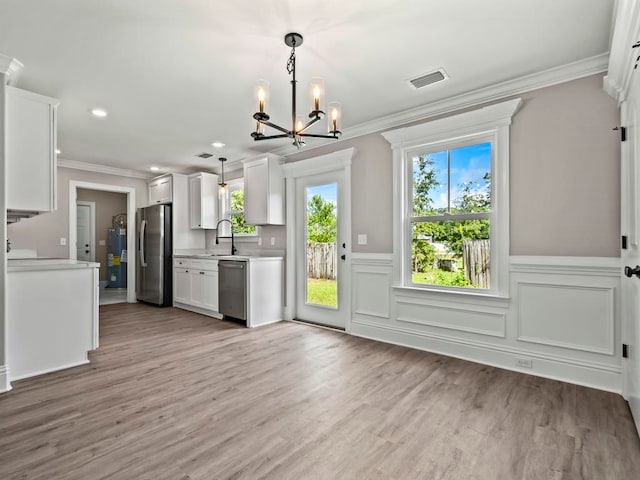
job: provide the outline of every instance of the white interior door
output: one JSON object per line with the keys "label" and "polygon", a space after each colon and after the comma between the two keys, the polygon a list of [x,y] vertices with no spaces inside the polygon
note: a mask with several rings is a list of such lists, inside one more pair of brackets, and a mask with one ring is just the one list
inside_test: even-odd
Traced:
{"label": "white interior door", "polygon": [[94,243],[95,231],[95,206],[94,202],[84,202],[78,201],[76,206],[77,216],[77,236],[76,238],[77,260],[88,261],[92,262],[95,261],[95,247]]}
{"label": "white interior door", "polygon": [[347,323],[348,309],[346,264],[349,249],[348,205],[345,201],[344,170],[296,178],[296,304],[295,315],[297,319],[344,329]]}
{"label": "white interior door", "polygon": [[622,143],[622,232],[628,236],[628,248],[622,250],[622,259],[627,277],[622,278],[622,296],[623,300],[622,311],[623,319],[622,340],[628,347],[628,358],[623,359],[624,393],[629,402],[638,431],[640,431],[640,266],[636,276],[634,268],[640,265],[640,147],[638,143],[640,136],[640,71],[634,70],[631,85],[627,99],[622,106],[622,125],[626,127],[627,140]]}

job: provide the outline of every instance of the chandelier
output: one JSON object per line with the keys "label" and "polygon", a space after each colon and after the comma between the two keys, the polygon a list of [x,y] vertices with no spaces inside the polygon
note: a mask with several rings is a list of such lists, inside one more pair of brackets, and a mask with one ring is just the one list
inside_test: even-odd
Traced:
{"label": "chandelier", "polygon": [[[339,139],[340,134],[341,108],[339,102],[331,102],[328,106],[329,113],[328,117],[327,134],[306,133],[307,129],[322,119],[325,113],[321,108],[321,100],[324,92],[323,81],[317,77],[311,80],[310,91],[312,100],[311,109],[307,119],[303,117],[298,117],[296,110],[296,64],[295,49],[303,44],[303,36],[297,33],[287,33],[284,38],[285,44],[292,48],[286,67],[291,79],[292,97],[291,120],[291,128],[285,128],[270,122],[270,117],[266,112],[266,105],[268,98],[268,83],[262,80],[257,82],[255,90],[255,96],[259,110],[252,116],[256,123],[256,129],[251,134],[255,141],[282,138],[293,138],[293,145],[299,148],[305,145],[303,137]],[[264,135],[264,125],[282,132],[278,134]]]}

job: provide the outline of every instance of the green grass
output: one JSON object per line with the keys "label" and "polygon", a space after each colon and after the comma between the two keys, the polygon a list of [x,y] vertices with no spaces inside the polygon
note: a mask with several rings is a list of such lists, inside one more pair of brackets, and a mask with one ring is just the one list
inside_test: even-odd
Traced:
{"label": "green grass", "polygon": [[412,272],[412,282],[416,284],[425,284],[451,286],[464,286],[475,287],[466,280],[463,271],[455,272],[450,272],[435,268],[430,268],[422,272]]}
{"label": "green grass", "polygon": [[337,306],[337,282],[334,280],[307,278],[307,303],[309,303],[335,307]]}

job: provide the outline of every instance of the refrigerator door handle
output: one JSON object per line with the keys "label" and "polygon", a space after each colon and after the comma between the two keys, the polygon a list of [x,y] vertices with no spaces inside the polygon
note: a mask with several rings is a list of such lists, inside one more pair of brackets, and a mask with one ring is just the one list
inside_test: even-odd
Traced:
{"label": "refrigerator door handle", "polygon": [[146,227],[147,221],[142,219],[140,229],[140,263],[141,267],[146,267],[147,265],[145,254],[146,232]]}

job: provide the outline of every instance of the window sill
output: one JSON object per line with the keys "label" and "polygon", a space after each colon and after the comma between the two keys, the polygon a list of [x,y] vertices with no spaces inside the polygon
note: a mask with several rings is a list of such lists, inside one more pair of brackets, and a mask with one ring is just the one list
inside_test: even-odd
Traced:
{"label": "window sill", "polygon": [[454,301],[458,303],[490,305],[492,306],[506,308],[510,305],[510,297],[504,295],[493,293],[481,293],[473,291],[452,290],[431,288],[426,288],[402,285],[393,285],[392,288],[396,295],[404,296],[423,300],[446,301],[450,302]]}
{"label": "window sill", "polygon": [[[234,239],[235,243],[258,243],[260,237],[256,235],[252,235],[250,236],[235,236]],[[231,238],[223,237],[224,238],[219,238],[219,243],[229,243],[231,242]]]}

